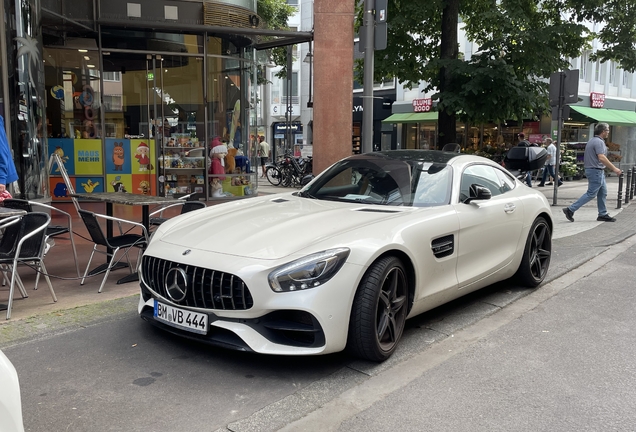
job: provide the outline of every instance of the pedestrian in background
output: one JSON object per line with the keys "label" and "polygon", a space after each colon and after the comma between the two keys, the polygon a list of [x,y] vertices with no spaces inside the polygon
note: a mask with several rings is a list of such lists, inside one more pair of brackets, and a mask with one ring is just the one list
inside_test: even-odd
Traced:
{"label": "pedestrian in background", "polygon": [[[528,147],[532,146],[529,141],[525,140],[525,134],[522,132],[517,135],[518,139],[518,146],[523,147]],[[526,180],[525,178],[526,184],[530,187],[532,187],[532,171],[528,171],[526,175]]]}
{"label": "pedestrian in background", "polygon": [[7,138],[4,123],[4,118],[0,115],[0,194],[6,195],[6,192],[13,193],[12,184],[18,180],[18,176],[13,159],[12,153]]}
{"label": "pedestrian in background", "polygon": [[[545,163],[541,182],[538,185],[538,187],[542,187],[547,183],[545,183],[549,174],[553,179],[558,179],[558,186],[561,186],[563,182],[555,173],[556,152],[557,150],[551,138],[546,138],[545,140],[546,148],[548,155],[547,159]],[[551,182],[547,185],[552,185],[553,183]]]}
{"label": "pedestrian in background", "polygon": [[264,136],[259,136],[259,146],[258,151],[261,163],[262,172],[260,177],[266,177],[266,166],[270,153],[270,146],[265,140]]}
{"label": "pedestrian in background", "polygon": [[594,137],[589,140],[585,147],[584,160],[585,175],[588,181],[588,188],[587,192],[571,205],[563,209],[564,214],[569,221],[574,222],[573,215],[578,209],[596,197],[597,199],[598,214],[597,221],[614,222],[617,220],[608,214],[606,206],[607,189],[604,172],[606,168],[619,175],[623,172],[620,169],[614,166],[611,161],[607,158],[607,148],[605,140],[609,134],[609,125],[606,123],[598,123],[594,130]]}

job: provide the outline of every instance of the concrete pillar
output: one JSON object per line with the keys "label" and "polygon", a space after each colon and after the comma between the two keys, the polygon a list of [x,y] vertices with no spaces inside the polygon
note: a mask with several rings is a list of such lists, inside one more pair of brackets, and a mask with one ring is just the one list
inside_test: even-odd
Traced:
{"label": "concrete pillar", "polygon": [[319,173],[338,160],[352,154],[353,45],[354,0],[314,0],[314,82],[313,159],[314,175]]}

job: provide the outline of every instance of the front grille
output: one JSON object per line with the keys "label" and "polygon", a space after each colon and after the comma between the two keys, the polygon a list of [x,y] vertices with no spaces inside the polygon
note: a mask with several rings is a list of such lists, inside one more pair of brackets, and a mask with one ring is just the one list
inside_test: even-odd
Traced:
{"label": "front grille", "polygon": [[176,267],[183,269],[187,275],[188,287],[185,298],[175,304],[213,310],[247,310],[253,306],[253,300],[248,288],[242,280],[235,275],[204,268],[197,267],[144,255],[142,262],[141,271],[143,279],[148,287],[166,299],[170,299],[166,292],[165,277],[169,270]]}

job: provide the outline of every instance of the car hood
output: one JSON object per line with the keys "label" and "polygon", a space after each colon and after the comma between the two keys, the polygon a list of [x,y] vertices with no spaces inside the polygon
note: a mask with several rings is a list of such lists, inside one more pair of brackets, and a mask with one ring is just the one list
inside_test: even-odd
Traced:
{"label": "car hood", "polygon": [[171,223],[159,239],[161,242],[180,247],[260,259],[280,259],[312,245],[348,231],[381,221],[400,216],[404,211],[411,212],[413,208],[406,208],[360,205],[302,198],[290,195],[279,195],[273,198],[265,197],[248,199],[229,204],[218,205],[184,215]]}

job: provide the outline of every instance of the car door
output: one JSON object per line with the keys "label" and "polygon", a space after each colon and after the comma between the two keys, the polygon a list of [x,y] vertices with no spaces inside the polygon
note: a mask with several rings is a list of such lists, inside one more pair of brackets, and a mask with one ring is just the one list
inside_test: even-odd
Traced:
{"label": "car door", "polygon": [[465,168],[461,176],[460,197],[467,196],[470,185],[476,183],[489,189],[492,195],[490,199],[474,201],[467,204],[460,200],[455,206],[459,222],[457,276],[460,289],[465,288],[497,272],[509,264],[516,251],[523,224],[523,207],[520,200],[514,195],[515,181],[501,170],[486,164],[474,164]]}

